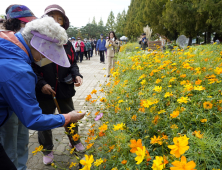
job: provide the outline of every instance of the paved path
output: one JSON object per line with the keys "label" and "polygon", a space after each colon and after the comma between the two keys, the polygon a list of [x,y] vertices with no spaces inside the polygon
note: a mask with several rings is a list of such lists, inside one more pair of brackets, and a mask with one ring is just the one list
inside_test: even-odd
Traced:
{"label": "paved path", "polygon": [[[92,60],[85,60],[81,63],[78,63],[79,68],[80,72],[83,76],[83,85],[77,88],[76,89],[76,93],[74,97],[73,98],[74,105],[76,110],[84,110],[84,104],[86,96],[94,89],[98,90],[100,89],[99,85],[104,83],[107,79],[103,76],[107,74],[106,71],[107,64],[103,64],[98,61],[100,61],[99,56],[94,56],[90,59]],[[56,150],[54,153],[54,157],[55,161],[58,161],[58,163],[63,165],[63,168],[65,165],[68,170],[68,166],[69,167],[67,162],[75,162],[75,160],[71,160],[68,156],[64,155],[64,153],[69,154],[69,149],[70,149],[68,145],[69,142],[67,137],[64,133],[64,128],[62,127],[63,128],[59,128],[52,130],[53,134],[54,149]],[[33,157],[32,151],[36,149],[35,148],[39,146],[37,134],[37,131],[34,131],[30,130],[29,151],[29,158],[27,164],[28,169],[35,170],[49,170],[54,169],[53,167],[49,166],[45,166],[42,161],[42,154],[38,153],[34,156]],[[91,125],[84,119],[83,118],[82,122],[79,127],[79,135],[84,136],[87,132],[88,134],[88,130]],[[84,144],[84,139],[83,137],[82,141]]]}

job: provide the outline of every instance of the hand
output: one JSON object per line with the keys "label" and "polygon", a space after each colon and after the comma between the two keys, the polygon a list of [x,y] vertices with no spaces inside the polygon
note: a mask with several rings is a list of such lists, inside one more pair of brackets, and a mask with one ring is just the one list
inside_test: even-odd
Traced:
{"label": "hand", "polygon": [[49,84],[47,84],[43,86],[41,90],[42,92],[42,93],[46,94],[51,95],[52,93],[56,95],[56,92],[53,90]]}
{"label": "hand", "polygon": [[76,122],[81,119],[85,116],[86,112],[80,113],[77,111],[72,111],[68,113],[71,117],[70,123],[71,122]]}
{"label": "hand", "polygon": [[74,86],[75,85],[77,87],[81,86],[83,82],[83,79],[79,76],[77,76],[75,80]]}

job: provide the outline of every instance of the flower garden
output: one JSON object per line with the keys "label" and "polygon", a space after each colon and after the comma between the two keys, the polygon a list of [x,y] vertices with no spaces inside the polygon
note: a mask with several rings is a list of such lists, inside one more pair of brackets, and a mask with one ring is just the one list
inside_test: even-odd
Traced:
{"label": "flower garden", "polygon": [[[222,136],[221,132],[222,124],[222,84],[221,80],[222,72],[222,46],[218,45],[207,45],[192,47],[182,50],[176,47],[171,51],[154,51],[149,53],[142,51],[137,47],[128,51],[126,50],[133,44],[128,44],[121,48],[122,52],[118,54],[118,60],[109,82],[101,87],[101,91],[93,90],[86,98],[86,102],[88,106],[94,105],[94,112],[89,111],[87,115],[92,124],[91,128],[85,141],[87,144],[86,159],[79,162],[83,165],[82,170],[96,169],[119,170],[141,170],[145,169],[160,170],[164,169],[177,170],[219,170],[222,165]],[[97,95],[97,100],[92,100],[92,95]]]}

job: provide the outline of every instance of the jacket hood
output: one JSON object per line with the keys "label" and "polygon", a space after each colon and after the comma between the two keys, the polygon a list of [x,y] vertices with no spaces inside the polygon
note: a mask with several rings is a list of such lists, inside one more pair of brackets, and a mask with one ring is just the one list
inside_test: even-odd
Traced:
{"label": "jacket hood", "polygon": [[14,34],[14,32],[10,31],[1,31],[0,34],[0,59],[22,59],[26,61],[27,63],[31,64],[32,60],[33,62],[33,56],[32,58],[31,52],[28,46],[25,42],[24,38],[22,37],[21,33],[18,33]]}

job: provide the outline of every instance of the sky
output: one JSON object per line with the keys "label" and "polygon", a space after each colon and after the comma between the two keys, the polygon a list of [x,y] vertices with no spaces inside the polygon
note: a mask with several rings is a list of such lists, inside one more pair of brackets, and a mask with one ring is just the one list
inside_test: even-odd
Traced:
{"label": "sky", "polygon": [[114,13],[115,17],[116,17],[118,13],[123,11],[125,9],[127,12],[131,0],[1,0],[0,10],[0,14],[5,14],[5,11],[8,6],[12,4],[21,4],[27,6],[37,17],[41,17],[43,14],[45,9],[48,5],[57,4],[61,6],[65,11],[67,16],[74,27],[81,27],[86,25],[89,21],[92,22],[94,15],[95,17],[97,24],[102,16],[102,18],[105,25],[111,9]]}

